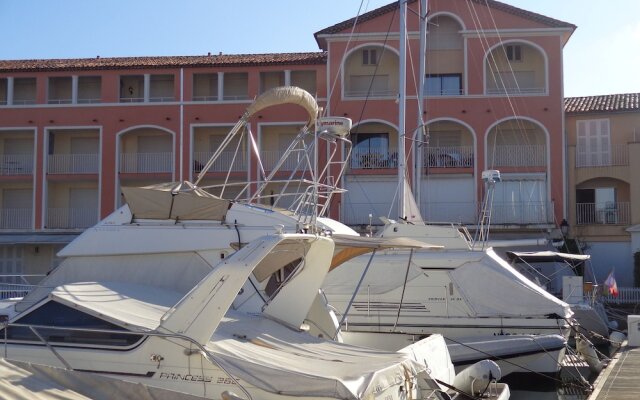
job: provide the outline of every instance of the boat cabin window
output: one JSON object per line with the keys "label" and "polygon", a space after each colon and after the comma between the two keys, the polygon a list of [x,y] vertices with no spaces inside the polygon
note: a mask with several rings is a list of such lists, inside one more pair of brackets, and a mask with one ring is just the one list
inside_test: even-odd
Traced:
{"label": "boat cabin window", "polygon": [[[15,324],[50,326],[58,328],[72,328],[126,331],[124,328],[59,303],[50,301],[14,322]],[[93,346],[129,346],[139,341],[143,335],[136,335],[100,332],[75,331],[62,329],[36,328],[38,334],[50,343],[77,344]],[[9,326],[7,333],[7,341],[43,342],[27,327]],[[4,340],[5,335],[4,328],[0,332],[0,340]]]}

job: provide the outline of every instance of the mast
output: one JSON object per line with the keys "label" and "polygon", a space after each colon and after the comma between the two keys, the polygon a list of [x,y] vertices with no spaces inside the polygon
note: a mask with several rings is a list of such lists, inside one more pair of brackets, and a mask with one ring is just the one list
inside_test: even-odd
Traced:
{"label": "mast", "polygon": [[406,84],[406,47],[407,43],[406,32],[406,14],[407,0],[399,0],[399,6],[400,10],[399,17],[399,55],[399,86],[398,101],[399,105],[398,120],[398,211],[400,219],[406,217],[405,203],[406,193],[406,188],[405,177],[406,173],[405,140]]}
{"label": "mast", "polygon": [[420,0],[419,21],[419,32],[420,36],[419,41],[419,58],[418,97],[418,113],[417,120],[418,128],[414,134],[414,163],[415,167],[414,172],[414,196],[419,208],[421,202],[421,187],[424,164],[424,158],[425,146],[427,145],[425,131],[426,126],[424,112],[426,109],[425,95],[424,91],[426,71],[426,42],[427,20],[427,6],[428,0]]}

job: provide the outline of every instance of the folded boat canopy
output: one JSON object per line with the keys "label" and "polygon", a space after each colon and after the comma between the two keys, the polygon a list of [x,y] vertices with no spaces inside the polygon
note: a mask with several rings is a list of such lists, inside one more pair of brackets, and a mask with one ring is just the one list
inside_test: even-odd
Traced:
{"label": "folded boat canopy", "polygon": [[145,219],[201,220],[224,220],[231,203],[211,194],[186,181],[159,184],[142,187],[122,187],[122,192],[134,218]]}
{"label": "folded boat canopy", "polygon": [[563,253],[550,251],[530,252],[515,252],[509,251],[505,253],[512,262],[527,262],[531,263],[544,262],[562,262],[564,261],[571,262],[590,260],[590,255],[586,255]]}

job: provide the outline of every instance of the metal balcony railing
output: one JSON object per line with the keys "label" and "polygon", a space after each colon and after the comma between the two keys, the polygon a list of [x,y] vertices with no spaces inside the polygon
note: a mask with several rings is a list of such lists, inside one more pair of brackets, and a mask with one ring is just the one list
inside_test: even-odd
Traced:
{"label": "metal balcony railing", "polygon": [[[260,155],[265,171],[272,170],[285,153],[285,150],[277,150],[275,151],[261,151]],[[304,155],[300,152],[292,152],[280,168],[281,171],[290,171],[296,169],[301,161],[304,159]]]}
{"label": "metal balcony railing", "polygon": [[424,165],[431,168],[471,168],[474,164],[474,150],[472,146],[452,146],[448,147],[429,147],[426,151],[424,161]]}
{"label": "metal balcony railing", "polygon": [[611,152],[587,152],[587,149],[579,145],[576,148],[576,167],[597,167],[620,166],[629,166],[629,155],[628,146],[625,144],[611,144]]}
{"label": "metal balcony railing", "polygon": [[28,175],[32,174],[33,170],[33,163],[34,159],[32,154],[18,154],[14,155],[10,154],[6,154],[4,155],[0,155],[0,175]]}
{"label": "metal balcony railing", "polygon": [[164,153],[124,153],[120,155],[120,173],[160,173],[171,172],[172,170],[173,153],[169,152]]}
{"label": "metal balcony railing", "polygon": [[47,208],[46,228],[51,229],[84,229],[95,225],[98,221],[98,208]]}
{"label": "metal balcony railing", "polygon": [[508,87],[488,87],[486,91],[488,95],[489,94],[513,94],[517,95],[540,94],[544,94],[546,90],[544,86],[540,87],[520,87],[510,86]]}
{"label": "metal balcony railing", "polygon": [[2,208],[0,211],[0,229],[30,229],[33,227],[32,218],[33,211],[32,208]]}
{"label": "metal balcony railing", "polygon": [[48,156],[47,165],[47,169],[48,173],[57,174],[64,174],[68,173],[81,174],[91,174],[98,173],[99,169],[99,158],[98,154],[54,154]]}
{"label": "metal balcony railing", "polygon": [[350,164],[351,169],[378,169],[397,168],[398,164],[398,155],[396,150],[384,148],[357,148],[357,147],[352,150]]}
{"label": "metal balcony railing", "polygon": [[[230,170],[233,172],[247,172],[247,161],[244,154],[237,154],[233,151],[229,151],[227,152],[222,152],[209,170],[211,172],[227,172]],[[204,166],[213,155],[213,152],[194,152],[193,172],[200,172]]]}
{"label": "metal balcony railing", "polygon": [[629,224],[631,220],[630,215],[630,202],[607,202],[605,203],[576,203],[576,221],[578,225],[603,224],[609,224],[614,225],[619,224],[624,225]]}
{"label": "metal balcony railing", "polygon": [[546,166],[546,145],[497,145],[494,147],[488,149],[488,156],[489,164],[495,167],[531,167],[538,166],[542,167]]}

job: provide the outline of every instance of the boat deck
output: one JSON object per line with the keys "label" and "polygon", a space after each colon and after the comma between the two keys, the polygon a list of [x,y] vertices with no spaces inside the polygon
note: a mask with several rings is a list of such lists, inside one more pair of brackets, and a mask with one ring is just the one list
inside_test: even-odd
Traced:
{"label": "boat deck", "polygon": [[638,379],[638,371],[640,371],[640,348],[632,348],[625,346],[614,356],[611,362],[596,380],[594,384],[594,390],[587,400],[637,400],[640,395],[640,379]]}

